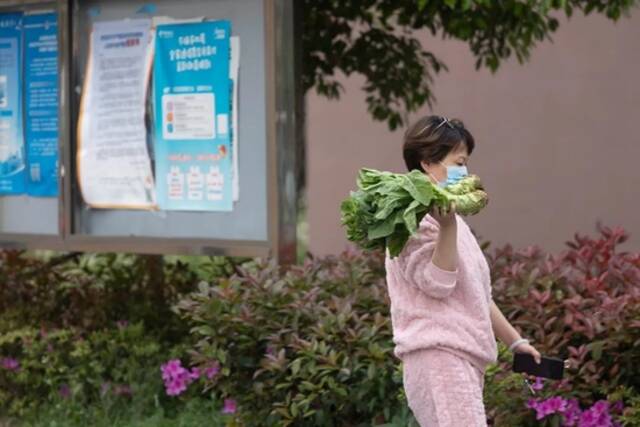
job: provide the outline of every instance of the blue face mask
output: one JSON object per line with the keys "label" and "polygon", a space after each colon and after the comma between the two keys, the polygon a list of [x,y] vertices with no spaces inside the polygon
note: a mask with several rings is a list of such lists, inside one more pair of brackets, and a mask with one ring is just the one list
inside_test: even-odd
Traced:
{"label": "blue face mask", "polygon": [[468,175],[467,166],[452,165],[448,165],[450,166],[446,166],[447,172],[447,178],[444,182],[440,182],[439,185],[441,187],[445,187],[456,183]]}

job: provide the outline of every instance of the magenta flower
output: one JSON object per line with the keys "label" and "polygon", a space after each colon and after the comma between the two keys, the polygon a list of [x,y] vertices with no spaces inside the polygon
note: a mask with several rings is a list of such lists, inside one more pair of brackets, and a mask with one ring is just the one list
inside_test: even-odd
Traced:
{"label": "magenta flower", "polygon": [[183,367],[179,359],[173,359],[161,366],[162,377],[165,385],[166,393],[171,396],[177,396],[184,392],[193,381],[199,378],[200,374],[199,368],[195,367],[190,371]]}
{"label": "magenta flower", "polygon": [[193,367],[189,373],[189,378],[190,376],[191,380],[196,380],[201,376],[201,372],[199,368],[197,367]]}
{"label": "magenta flower", "polygon": [[223,414],[233,414],[236,412],[237,408],[237,402],[233,399],[225,399],[224,404],[222,411]]}
{"label": "magenta flower", "polygon": [[561,397],[557,396],[549,399],[548,400],[549,410],[552,412],[563,412],[567,409],[567,404],[566,400]]}
{"label": "magenta flower", "polygon": [[588,411],[584,411],[580,417],[578,426],[581,427],[596,427],[598,426],[597,421],[598,423],[598,415],[594,412],[590,410],[586,410]]}
{"label": "magenta flower", "polygon": [[577,399],[571,399],[567,401],[567,407],[563,416],[565,423],[566,427],[572,427],[577,425],[579,419],[582,412],[579,406]]}
{"label": "magenta flower", "polygon": [[532,387],[534,390],[538,391],[542,390],[544,386],[542,377],[536,377],[536,380]]}
{"label": "magenta flower", "polygon": [[170,381],[167,387],[166,388],[167,395],[173,396],[177,396],[184,392],[186,390],[187,386],[185,382],[178,379],[177,379]]}
{"label": "magenta flower", "polygon": [[568,427],[618,427],[618,423],[613,421],[610,414],[610,403],[604,399],[597,402],[590,408],[584,411],[581,410],[577,399],[566,399],[560,396],[557,396],[546,399],[529,399],[526,404],[526,407],[536,410],[536,419],[541,420],[549,415],[557,413],[561,415],[563,419],[562,425]]}
{"label": "magenta flower", "polygon": [[175,377],[179,376],[184,368],[181,366],[181,362],[177,359],[174,359],[161,366],[162,378],[165,380]]}
{"label": "magenta flower", "polygon": [[1,362],[0,363],[2,367],[3,368],[10,371],[16,371],[20,368],[20,364],[19,363],[15,358],[7,357],[8,358],[3,358]]}

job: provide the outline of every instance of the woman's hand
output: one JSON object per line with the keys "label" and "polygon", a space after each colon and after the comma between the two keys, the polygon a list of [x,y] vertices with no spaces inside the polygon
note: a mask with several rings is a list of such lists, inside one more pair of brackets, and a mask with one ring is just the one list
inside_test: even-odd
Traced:
{"label": "woman's hand", "polygon": [[446,228],[456,223],[456,219],[455,215],[456,211],[455,203],[453,201],[448,208],[444,207],[433,206],[430,213],[433,218],[438,222],[441,228]]}
{"label": "woman's hand", "polygon": [[520,353],[524,353],[531,354],[534,358],[536,362],[536,363],[540,364],[541,362],[541,355],[534,347],[527,343],[522,343],[515,348],[514,351]]}

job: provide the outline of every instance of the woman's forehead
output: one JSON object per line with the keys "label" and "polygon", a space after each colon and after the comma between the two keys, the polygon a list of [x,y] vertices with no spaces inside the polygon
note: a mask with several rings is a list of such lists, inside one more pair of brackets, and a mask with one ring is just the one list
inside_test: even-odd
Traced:
{"label": "woman's forehead", "polygon": [[450,156],[460,157],[459,156],[469,157],[468,149],[466,144],[462,142],[461,142],[455,146],[448,155]]}

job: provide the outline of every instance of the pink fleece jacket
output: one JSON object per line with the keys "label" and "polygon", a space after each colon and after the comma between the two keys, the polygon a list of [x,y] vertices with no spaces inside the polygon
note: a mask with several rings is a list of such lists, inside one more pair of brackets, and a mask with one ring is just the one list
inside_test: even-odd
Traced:
{"label": "pink fleece jacket", "polygon": [[492,298],[489,267],[475,237],[464,220],[457,214],[457,240],[458,266],[456,271],[445,271],[431,262],[438,237],[439,225],[431,215],[425,215],[419,226],[418,234],[411,237],[399,255],[391,259],[388,251],[385,259],[387,283],[391,304],[391,317],[393,334],[394,354],[401,359],[407,353],[419,349],[437,347],[464,358],[484,372],[487,365],[497,360],[497,346],[490,318],[490,305]]}

